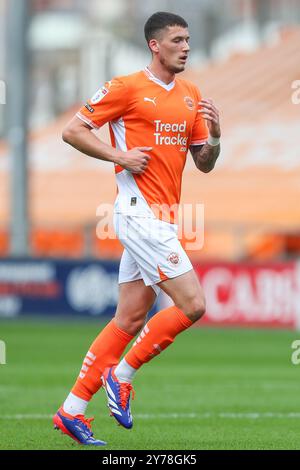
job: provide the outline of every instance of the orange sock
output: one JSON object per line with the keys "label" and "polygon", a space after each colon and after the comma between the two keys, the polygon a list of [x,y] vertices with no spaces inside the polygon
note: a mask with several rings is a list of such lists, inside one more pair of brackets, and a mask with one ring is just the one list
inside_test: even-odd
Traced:
{"label": "orange sock", "polygon": [[133,337],[128,334],[124,331],[117,327],[114,318],[100,333],[92,344],[85,358],[78,378],[71,391],[76,396],[85,400],[89,401],[102,385],[101,378],[102,373],[105,368],[114,365],[118,363],[124,350]]}
{"label": "orange sock", "polygon": [[127,363],[133,368],[138,369],[143,364],[149,361],[170,345],[178,334],[191,326],[192,322],[180,309],[175,306],[173,306],[159,312],[151,318],[144,328],[134,344],[124,358]]}

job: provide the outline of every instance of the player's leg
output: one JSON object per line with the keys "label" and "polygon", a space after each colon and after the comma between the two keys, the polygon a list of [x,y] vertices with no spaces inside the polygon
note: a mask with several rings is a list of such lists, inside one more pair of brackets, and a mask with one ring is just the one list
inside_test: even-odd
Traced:
{"label": "player's leg", "polygon": [[152,288],[145,285],[142,280],[134,281],[120,284],[119,291],[119,300],[115,317],[111,320],[95,339],[89,349],[84,359],[80,373],[71,391],[71,396],[65,401],[64,406],[65,411],[71,414],[84,414],[86,408],[93,395],[98,391],[102,384],[101,377],[104,368],[118,363],[124,350],[129,343],[140,330],[144,324],[147,313],[150,310],[155,299],[155,294]]}
{"label": "player's leg", "polygon": [[[124,284],[121,284],[120,289],[122,293],[121,297],[122,301],[118,305],[117,311],[114,319],[119,329],[121,329],[134,337],[142,328],[145,324],[147,314],[151,308],[156,298],[155,290],[151,287],[145,285],[143,280],[139,280]],[[101,378],[105,386],[105,390],[107,394],[108,403],[111,413],[119,413],[117,408],[122,405],[124,397],[131,393],[132,387],[130,384],[123,385],[113,380],[111,376],[112,381],[109,386],[109,381],[107,376]],[[132,421],[130,410],[128,416],[126,411],[126,417],[127,427],[131,427]],[[113,364],[106,364],[106,370],[111,370]],[[120,358],[114,361],[114,366],[118,363]]]}
{"label": "player's leg", "polygon": [[87,406],[93,395],[98,391],[102,384],[101,377],[102,372],[107,366],[111,366],[118,363],[123,352],[127,345],[140,330],[144,323],[147,313],[151,308],[156,296],[152,287],[146,286],[142,280],[131,281],[120,285],[120,296],[116,316],[100,333],[91,346],[84,360],[80,374],[71,392],[68,396],[63,405],[54,416],[53,421],[56,429],[61,430],[75,440],[80,443],[88,445],[103,445],[106,443],[94,439],[91,433],[90,424],[84,417]]}
{"label": "player's leg", "polygon": [[177,335],[188,328],[204,314],[205,308],[205,304],[203,292],[197,277],[193,270],[174,278],[162,282],[158,285],[173,299],[175,305],[160,311],[151,318],[144,327],[141,333],[129,351],[116,367],[107,368],[104,373],[103,379],[108,399],[108,403],[112,414],[123,427],[130,429],[132,426],[132,419],[130,407],[130,396],[132,389],[131,383],[135,374],[142,365],[151,360],[165,349],[172,344]]}
{"label": "player's leg", "polygon": [[116,314],[115,316],[98,335],[92,344],[84,359],[80,373],[76,382],[70,394],[64,404],[64,406],[69,413],[78,411],[84,412],[88,402],[101,386],[101,375],[103,371],[103,367],[109,364],[117,363],[127,345],[137,333],[141,327],[148,310],[150,309],[155,298],[153,289],[144,285],[140,271],[134,259],[125,248],[120,262],[119,273],[119,296]]}
{"label": "player's leg", "polygon": [[[121,282],[125,279],[122,274],[124,266],[128,266],[129,258],[126,253],[121,264],[120,277],[119,300],[116,314],[114,318],[99,334],[91,346],[84,360],[83,365],[78,378],[71,392],[54,418],[54,423],[56,427],[62,430],[76,440],[81,439],[82,436],[76,436],[73,431],[82,427],[83,441],[90,431],[86,428],[87,422],[81,422],[84,417],[86,408],[91,398],[101,386],[101,375],[105,367],[118,363],[121,356],[127,345],[140,330],[144,323],[146,316],[152,305],[156,297],[153,288],[145,285],[142,279],[137,279],[130,282]],[[136,270],[130,272],[126,268],[126,276],[129,278],[133,274],[138,277]],[[94,443],[91,438],[87,442],[79,442],[90,444]],[[101,445],[97,443],[93,445]]]}
{"label": "player's leg", "polygon": [[[154,219],[148,223],[149,230],[138,243],[128,237],[127,248],[138,264],[146,284],[157,285],[169,295],[173,301],[175,305],[158,312],[146,325],[141,334],[125,357],[123,363],[115,369],[117,375],[121,373],[122,365],[127,363],[136,370],[143,364],[157,355],[175,340],[176,335],[190,326],[205,313],[205,300],[203,291],[198,278],[188,257],[177,237],[177,228],[173,225]],[[140,228],[140,219],[127,217],[127,224],[138,232]],[[124,379],[124,369],[122,375]]]}
{"label": "player's leg", "polygon": [[[159,284],[160,288],[170,296],[175,305],[160,311],[152,318],[147,323],[144,329],[145,335],[141,334],[124,358],[124,361],[136,371],[145,363],[151,360],[172,343],[177,335],[189,327],[196,321],[202,317],[205,311],[205,300],[203,291],[195,272],[192,270],[175,278],[166,280]],[[118,367],[116,373],[122,372],[122,377],[124,381],[126,375],[122,363]],[[134,372],[130,368],[130,373],[127,379],[132,380]]]}
{"label": "player's leg", "polygon": [[118,328],[124,331],[132,337],[134,337],[141,330],[144,325],[147,314],[151,309],[156,299],[156,295],[154,289],[150,286],[146,286],[141,278],[140,279],[135,281],[122,283],[119,287],[119,300],[114,320]]}
{"label": "player's leg", "polygon": [[126,428],[132,427],[131,415],[129,406],[131,386],[131,382],[137,370],[145,363],[151,360],[170,345],[178,334],[188,328],[205,313],[205,301],[203,291],[187,255],[178,240],[175,227],[155,219],[148,221],[149,232],[145,233],[144,225],[140,230],[141,221],[137,218],[127,217],[126,222],[133,234],[139,232],[144,235],[137,240],[129,236],[126,240],[126,248],[135,259],[143,276],[145,283],[157,288],[157,285],[169,295],[174,302],[174,306],[162,310],[149,320],[132,347],[117,366],[105,370],[103,378],[107,392],[107,383],[116,389],[118,383],[123,391],[123,397],[122,404],[116,403],[114,417]]}

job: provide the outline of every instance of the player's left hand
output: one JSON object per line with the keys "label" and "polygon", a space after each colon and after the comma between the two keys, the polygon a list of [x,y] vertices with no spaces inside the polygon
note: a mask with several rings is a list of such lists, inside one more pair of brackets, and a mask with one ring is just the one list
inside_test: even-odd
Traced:
{"label": "player's left hand", "polygon": [[198,103],[201,109],[197,111],[202,114],[203,118],[206,119],[209,132],[211,136],[216,138],[220,138],[221,134],[219,115],[219,111],[211,99],[203,99]]}

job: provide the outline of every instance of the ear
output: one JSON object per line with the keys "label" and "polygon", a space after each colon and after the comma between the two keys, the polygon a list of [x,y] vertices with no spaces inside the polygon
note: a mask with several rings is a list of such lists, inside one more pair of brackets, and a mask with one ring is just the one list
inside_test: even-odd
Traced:
{"label": "ear", "polygon": [[149,42],[149,46],[150,50],[154,53],[158,53],[159,51],[159,44],[157,40],[155,39],[151,39]]}

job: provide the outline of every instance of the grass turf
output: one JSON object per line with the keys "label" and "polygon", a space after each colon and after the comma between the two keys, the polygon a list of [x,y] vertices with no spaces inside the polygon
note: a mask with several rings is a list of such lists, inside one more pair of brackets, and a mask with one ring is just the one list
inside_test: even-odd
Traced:
{"label": "grass turf", "polygon": [[[135,382],[136,398],[133,402],[134,428],[130,432],[119,427],[108,415],[104,390],[99,392],[89,406],[88,416],[95,415],[93,429],[95,436],[108,442],[104,450],[123,449],[165,450],[232,449],[300,449],[300,426],[299,381],[300,367],[291,364],[291,344],[294,339],[299,339],[299,333],[282,331],[266,331],[234,329],[198,329],[194,328],[180,335],[174,344],[159,357],[148,364],[137,374]],[[83,357],[100,328],[95,322],[89,323],[30,321],[0,321],[0,338],[6,342],[7,352],[7,365],[0,365],[0,449],[60,449],[97,450],[90,447],[79,446],[68,437],[53,430],[51,417],[69,391],[79,371]]]}

